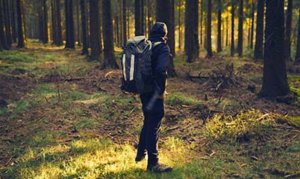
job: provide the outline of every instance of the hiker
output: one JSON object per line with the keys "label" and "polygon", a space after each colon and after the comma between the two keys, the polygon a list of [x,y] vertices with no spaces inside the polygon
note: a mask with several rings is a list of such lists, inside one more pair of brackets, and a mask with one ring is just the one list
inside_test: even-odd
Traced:
{"label": "hiker", "polygon": [[153,85],[154,89],[150,92],[140,95],[144,117],[144,122],[139,141],[136,158],[136,162],[142,161],[145,157],[147,151],[148,157],[148,161],[147,170],[150,171],[159,173],[164,172],[168,172],[173,171],[171,167],[158,163],[158,151],[157,146],[159,129],[161,124],[162,119],[164,116],[164,95],[166,83],[167,73],[167,68],[169,64],[170,56],[170,50],[167,44],[167,27],[165,23],[160,22],[156,22],[152,27],[150,31],[149,40],[154,44],[159,44],[154,46],[152,50],[151,61],[152,59],[152,68],[154,80]]}

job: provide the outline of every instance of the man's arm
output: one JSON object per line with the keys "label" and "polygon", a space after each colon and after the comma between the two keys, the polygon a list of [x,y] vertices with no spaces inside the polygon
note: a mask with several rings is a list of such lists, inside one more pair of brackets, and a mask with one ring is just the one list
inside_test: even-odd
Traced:
{"label": "man's arm", "polygon": [[166,82],[167,75],[167,71],[170,59],[170,50],[168,46],[166,45],[162,45],[164,46],[160,49],[159,56],[158,54],[156,65],[154,69],[154,74],[155,92],[160,96],[164,94]]}

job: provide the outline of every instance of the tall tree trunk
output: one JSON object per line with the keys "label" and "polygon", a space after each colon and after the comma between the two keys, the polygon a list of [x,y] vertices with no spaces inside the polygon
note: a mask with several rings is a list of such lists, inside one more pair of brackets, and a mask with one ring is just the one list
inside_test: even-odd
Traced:
{"label": "tall tree trunk", "polygon": [[16,2],[17,1],[13,0],[11,2],[10,0],[10,5],[11,13],[10,11],[11,19],[11,24],[12,36],[12,40],[14,43],[17,42],[17,38],[16,25]]}
{"label": "tall tree trunk", "polygon": [[204,6],[203,1],[205,0],[200,0],[200,8],[201,6],[200,15],[200,48],[202,44],[203,47],[203,23],[204,19],[203,21],[204,17]]}
{"label": "tall tree trunk", "polygon": [[21,0],[16,0],[17,20],[17,26],[18,30],[17,28],[18,38],[18,43],[17,47],[20,48],[24,48],[25,46],[24,39],[24,35],[22,21],[22,7]]}
{"label": "tall tree trunk", "polygon": [[12,41],[11,26],[10,20],[9,7],[9,0],[5,0],[3,1],[4,17],[5,29],[7,44],[10,49],[11,47]]}
{"label": "tall tree trunk", "polygon": [[212,37],[211,39],[212,32],[211,23],[212,19],[211,18],[212,14],[211,10],[212,12],[212,4],[211,0],[208,0],[207,15],[207,24],[206,31],[207,35],[206,33],[207,39],[207,48],[206,46],[207,52],[207,58],[211,58],[213,54],[212,53]]}
{"label": "tall tree trunk", "polygon": [[251,17],[251,28],[250,37],[250,41],[249,45],[250,49],[253,49],[253,45],[254,33],[254,24],[255,18],[254,20],[255,14],[255,4],[256,3],[252,2],[252,6]]}
{"label": "tall tree trunk", "polygon": [[42,0],[43,6],[43,29],[44,27],[43,31],[44,35],[43,33],[43,43],[48,43],[49,39],[48,38],[48,17],[47,4],[47,0]]}
{"label": "tall tree trunk", "polygon": [[65,0],[65,12],[66,30],[66,44],[65,48],[68,48],[75,49],[75,43],[74,26],[73,9],[73,0]]}
{"label": "tall tree trunk", "polygon": [[89,0],[90,4],[90,41],[91,53],[90,60],[99,60],[100,54],[100,29],[99,10],[99,1],[97,0]]}
{"label": "tall tree trunk", "polygon": [[181,20],[182,16],[182,12],[181,8],[182,4],[182,0],[178,0],[178,32],[179,30],[178,35],[178,40],[179,46],[178,44],[180,51],[182,48],[182,22]]}
{"label": "tall tree trunk", "polygon": [[264,3],[266,2],[262,1],[258,1],[257,6],[257,11],[256,28],[256,38],[255,43],[254,58],[257,59],[262,59],[264,58],[263,51],[264,32],[264,16],[265,10]]}
{"label": "tall tree trunk", "polygon": [[60,5],[60,0],[56,0],[56,4],[57,6],[56,10],[57,26],[57,45],[63,45],[62,32],[61,18]]}
{"label": "tall tree trunk", "polygon": [[88,36],[87,32],[88,34],[87,18],[87,9],[86,9],[87,7],[86,0],[80,0],[81,19],[82,37],[82,55],[88,55],[88,43],[87,38],[88,40]]}
{"label": "tall tree trunk", "polygon": [[288,5],[286,17],[286,21],[285,34],[285,59],[287,60],[291,60],[291,34],[292,24],[293,8],[293,0],[288,0]]}
{"label": "tall tree trunk", "polygon": [[127,26],[126,22],[127,18],[126,12],[127,6],[126,0],[122,0],[123,5],[122,6],[122,12],[123,24],[122,28],[123,34],[123,44],[125,47],[127,40],[127,32],[126,28]]}
{"label": "tall tree trunk", "polygon": [[265,43],[264,71],[263,76],[263,83],[261,91],[259,95],[262,97],[271,97],[284,96],[289,93],[289,86],[287,80],[286,66],[286,62],[284,56],[285,43],[284,42],[284,0],[273,0],[271,1],[266,1],[266,24],[265,39],[267,39]]}
{"label": "tall tree trunk", "polygon": [[143,0],[135,0],[135,34],[136,36],[140,35],[144,35],[143,18],[144,20],[143,11],[144,7]]}
{"label": "tall tree trunk", "polygon": [[222,34],[221,36],[222,32],[222,1],[220,0],[218,0],[218,30],[217,45],[217,52],[221,52],[222,50]]}
{"label": "tall tree trunk", "polygon": [[103,63],[101,68],[103,69],[108,68],[114,68],[112,69],[118,68],[118,65],[117,65],[114,53],[113,36],[113,31],[111,7],[111,1],[109,0],[102,0],[103,26],[102,24],[103,29],[104,47],[104,63]]}
{"label": "tall tree trunk", "polygon": [[243,54],[243,22],[244,24],[243,20],[244,22],[243,7],[243,1],[245,0],[239,0],[240,4],[239,2],[239,18],[238,33],[238,54],[240,58]]}
{"label": "tall tree trunk", "polygon": [[57,43],[57,24],[55,14],[56,5],[55,2],[56,4],[55,0],[51,0],[51,16],[52,26],[51,24],[52,30],[52,40],[54,45],[58,44]]}
{"label": "tall tree trunk", "polygon": [[[175,27],[173,14],[174,10],[174,0],[164,0],[166,1],[157,0],[156,3],[156,21],[166,23],[166,24],[168,28],[168,44],[170,48],[170,51],[172,55],[173,56],[175,56]],[[176,75],[173,61],[173,57],[171,59],[171,61],[168,69],[168,73],[171,77]]]}
{"label": "tall tree trunk", "polygon": [[229,45],[229,27],[230,29],[229,17],[226,17],[226,35],[225,44],[227,48]]}
{"label": "tall tree trunk", "polygon": [[186,7],[185,16],[185,43],[184,41],[185,47],[185,52],[187,56],[187,62],[189,63],[193,62],[196,58],[198,58],[199,53],[198,46],[199,46],[198,39],[198,1],[196,0],[186,0],[185,9]]}
{"label": "tall tree trunk", "polygon": [[2,49],[9,50],[9,47],[7,43],[6,35],[4,29],[5,26],[4,21],[4,15],[3,0],[0,0],[0,36],[1,46],[4,48]]}
{"label": "tall tree trunk", "polygon": [[4,43],[3,45],[4,38],[3,23],[3,11],[2,4],[2,0],[0,0],[0,51],[2,51],[4,47],[3,48]]}
{"label": "tall tree trunk", "polygon": [[235,4],[234,0],[231,0],[232,5],[231,10],[231,56],[234,56],[235,50],[235,37],[234,39],[235,31],[235,21],[234,23],[235,19]]}
{"label": "tall tree trunk", "polygon": [[300,64],[300,7],[298,10],[298,31],[297,40],[296,55],[295,62],[296,64]]}
{"label": "tall tree trunk", "polygon": [[76,0],[76,5],[75,3],[76,7],[76,27],[77,31],[76,35],[78,46],[81,46],[81,41],[80,36],[81,32],[80,23],[80,13],[79,8],[80,0]]}

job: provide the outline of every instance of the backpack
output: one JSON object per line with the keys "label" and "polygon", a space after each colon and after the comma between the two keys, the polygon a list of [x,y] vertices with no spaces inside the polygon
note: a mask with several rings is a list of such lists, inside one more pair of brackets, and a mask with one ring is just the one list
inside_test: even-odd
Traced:
{"label": "backpack", "polygon": [[163,42],[159,42],[153,43],[144,36],[136,36],[135,38],[129,39],[123,51],[121,59],[122,72],[122,76],[121,81],[122,81],[121,90],[132,93],[138,94],[142,94],[153,91],[153,81],[152,62],[151,57],[152,53],[152,49]]}

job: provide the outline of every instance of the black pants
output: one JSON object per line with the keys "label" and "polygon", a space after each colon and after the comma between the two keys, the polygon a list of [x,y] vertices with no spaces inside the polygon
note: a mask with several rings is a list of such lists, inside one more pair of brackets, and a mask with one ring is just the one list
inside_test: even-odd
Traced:
{"label": "black pants", "polygon": [[148,94],[145,94],[141,95],[141,99],[143,108],[144,118],[144,123],[140,136],[138,147],[138,154],[144,154],[147,150],[148,158],[148,165],[155,165],[158,161],[158,154],[157,145],[159,129],[161,124],[162,119],[164,115],[164,103],[163,99],[156,99],[156,100],[152,109],[148,111],[148,110],[145,109],[153,95],[152,93]]}

